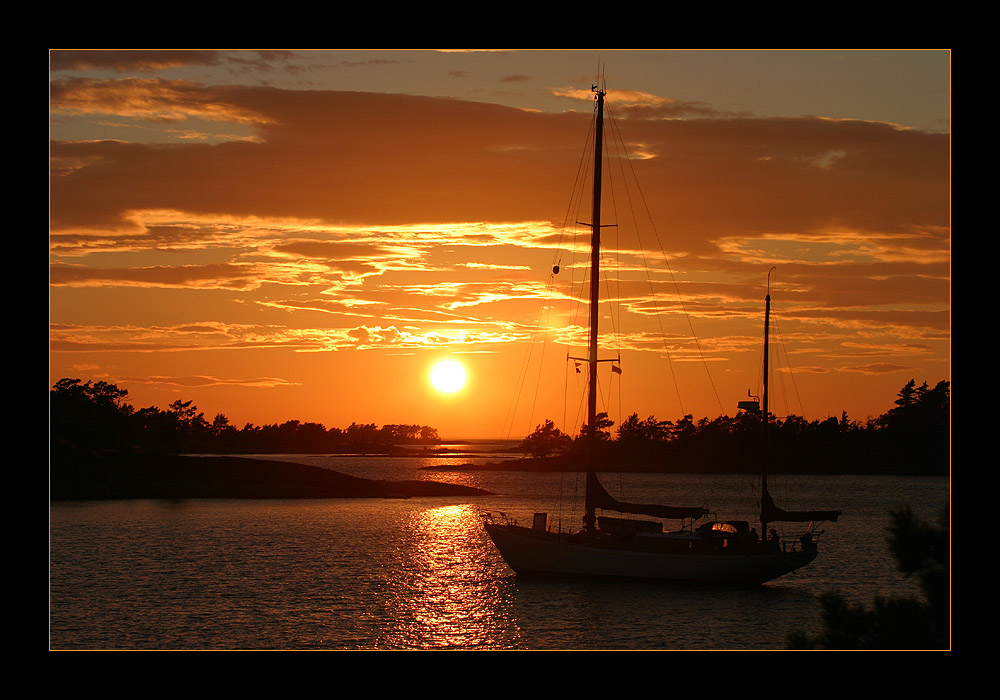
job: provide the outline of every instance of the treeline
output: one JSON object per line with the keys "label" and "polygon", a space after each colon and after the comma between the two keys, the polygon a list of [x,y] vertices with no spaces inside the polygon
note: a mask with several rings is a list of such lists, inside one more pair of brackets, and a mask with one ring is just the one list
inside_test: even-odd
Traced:
{"label": "treeline", "polygon": [[[719,472],[758,473],[766,454],[770,471],[869,473],[947,474],[950,467],[950,383],[942,380],[933,387],[910,380],[898,393],[893,409],[866,422],[852,421],[844,411],[839,418],[811,421],[798,416],[772,417],[766,436],[760,414],[749,412],[695,421],[690,414],[675,422],[631,415],[617,427],[602,413],[594,427],[598,458],[603,469],[628,471]],[[130,454],[385,453],[399,445],[431,445],[441,442],[436,430],[428,426],[399,424],[383,425],[353,423],[345,429],[325,428],[322,424],[292,420],[281,424],[232,426],[226,416],[218,413],[210,423],[191,401],[174,401],[165,411],[155,407],[137,409],[127,403],[128,391],[113,384],[64,378],[55,384],[50,394],[50,433],[54,462],[67,451],[108,452]],[[586,425],[575,438],[561,432],[549,419],[523,440],[523,451],[535,457],[568,457],[579,461],[591,429]]]}
{"label": "treeline", "polygon": [[84,383],[79,379],[64,378],[56,383],[50,393],[50,436],[54,453],[64,449],[129,453],[174,454],[197,453],[211,454],[385,452],[394,446],[411,444],[428,445],[440,443],[437,430],[429,426],[396,424],[380,426],[353,423],[345,429],[325,428],[322,424],[289,420],[284,423],[259,426],[248,423],[238,430],[221,412],[210,423],[191,401],[174,400],[165,411],[155,407],[137,409],[127,402],[128,391],[113,384],[101,381]]}
{"label": "treeline", "polygon": [[[935,474],[947,474],[950,466],[950,382],[942,381],[933,387],[910,380],[898,393],[894,407],[882,415],[864,422],[852,421],[844,411],[839,418],[812,421],[793,415],[782,418],[771,417],[766,435],[761,414],[743,410],[739,414],[695,421],[690,414],[675,422],[659,420],[652,416],[642,420],[634,413],[615,429],[605,414],[599,414],[594,430],[600,467],[609,470],[695,472],[700,471],[753,473],[759,471],[766,454],[770,471]],[[557,429],[548,419],[523,441],[522,448],[533,457],[579,456],[587,445],[590,427],[585,425],[578,436],[572,437]]]}

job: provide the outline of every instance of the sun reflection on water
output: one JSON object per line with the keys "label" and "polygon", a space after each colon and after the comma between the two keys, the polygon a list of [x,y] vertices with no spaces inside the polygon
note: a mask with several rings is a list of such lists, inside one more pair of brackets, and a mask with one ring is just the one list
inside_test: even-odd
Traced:
{"label": "sun reflection on water", "polygon": [[489,554],[490,550],[482,545],[485,534],[477,508],[466,503],[415,511],[410,516],[396,548],[396,579],[391,593],[394,623],[380,639],[379,647],[398,649],[491,649],[516,647],[521,634],[512,613],[515,590],[513,581]]}

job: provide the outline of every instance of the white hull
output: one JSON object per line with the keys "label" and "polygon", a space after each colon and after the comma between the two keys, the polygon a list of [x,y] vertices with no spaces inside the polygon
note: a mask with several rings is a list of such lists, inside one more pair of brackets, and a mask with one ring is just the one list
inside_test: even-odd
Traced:
{"label": "white hull", "polygon": [[816,551],[697,554],[639,551],[609,546],[588,545],[584,540],[573,541],[569,536],[537,531],[518,526],[487,523],[486,529],[502,556],[516,573],[523,575],[536,575],[631,579],[695,583],[740,584],[759,584],[776,578],[808,564],[816,557]]}

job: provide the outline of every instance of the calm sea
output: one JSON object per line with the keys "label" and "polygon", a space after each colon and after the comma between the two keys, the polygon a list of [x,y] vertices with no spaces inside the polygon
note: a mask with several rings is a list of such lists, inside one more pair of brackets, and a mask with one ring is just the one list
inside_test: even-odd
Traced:
{"label": "calm sea", "polygon": [[[518,580],[495,550],[482,528],[482,513],[502,511],[527,523],[535,510],[549,512],[550,522],[569,530],[580,527],[582,476],[553,474],[422,472],[417,467],[453,461],[437,458],[393,458],[283,455],[271,457],[317,465],[368,478],[438,480],[483,487],[499,495],[479,498],[345,499],[292,501],[214,500],[91,502],[52,505],[50,513],[50,649],[117,649],[540,650],[781,649],[790,631],[816,634],[820,628],[820,594],[837,589],[852,602],[870,603],[875,595],[917,594],[915,583],[898,573],[885,543],[889,509],[908,502],[917,513],[931,519],[949,501],[949,479],[932,477],[787,476],[775,478],[772,488],[777,504],[796,509],[840,508],[844,517],[825,526],[818,559],[801,571],[753,589],[704,588],[661,584]],[[721,517],[753,518],[753,483],[737,476],[604,475],[607,490],[635,500],[710,507]]]}

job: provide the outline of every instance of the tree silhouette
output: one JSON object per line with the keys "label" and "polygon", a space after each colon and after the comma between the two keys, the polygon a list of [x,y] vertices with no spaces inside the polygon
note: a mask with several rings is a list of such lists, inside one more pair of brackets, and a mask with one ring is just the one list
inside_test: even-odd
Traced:
{"label": "tree silhouette", "polygon": [[50,394],[50,430],[52,443],[66,443],[86,449],[119,449],[127,444],[129,436],[129,418],[133,412],[133,407],[125,403],[128,391],[103,381],[82,383],[79,379],[64,378],[55,384]]}
{"label": "tree silhouette", "polygon": [[950,461],[950,383],[942,380],[930,390],[926,382],[917,387],[914,380],[910,380],[899,392],[894,408],[871,422],[872,435],[871,445],[876,458],[898,465],[902,469],[909,471],[926,470],[933,465],[946,464]]}
{"label": "tree silhouette", "polygon": [[635,412],[620,424],[616,432],[618,441],[624,446],[644,447],[650,445],[663,444],[670,440],[672,433],[673,423],[669,421],[659,421],[654,416],[650,416],[644,420],[640,420]]}
{"label": "tree silhouette", "polygon": [[80,379],[64,378],[55,383],[50,393],[50,434],[54,466],[77,464],[81,459],[94,457],[121,461],[139,454],[213,453],[218,454],[255,453],[334,452],[346,449],[370,451],[374,448],[382,451],[400,444],[435,444],[440,442],[436,428],[413,424],[390,424],[380,428],[373,424],[353,424],[345,431],[338,428],[326,429],[322,424],[292,420],[279,425],[255,426],[249,423],[238,431],[224,414],[218,413],[210,423],[191,400],[174,400],[165,411],[152,406],[137,410],[125,402],[129,391],[103,381],[83,383]]}
{"label": "tree silhouette", "polygon": [[553,420],[547,420],[542,424],[537,426],[535,430],[522,441],[521,447],[527,453],[535,457],[546,457],[556,453],[566,451],[570,446],[572,441],[570,437],[554,426]]}
{"label": "tree silhouette", "polygon": [[611,441],[611,429],[615,423],[608,416],[607,412],[601,412],[596,414],[594,427],[592,427],[587,424],[583,424],[578,439],[585,440],[589,438],[592,432],[595,439],[600,442]]}

